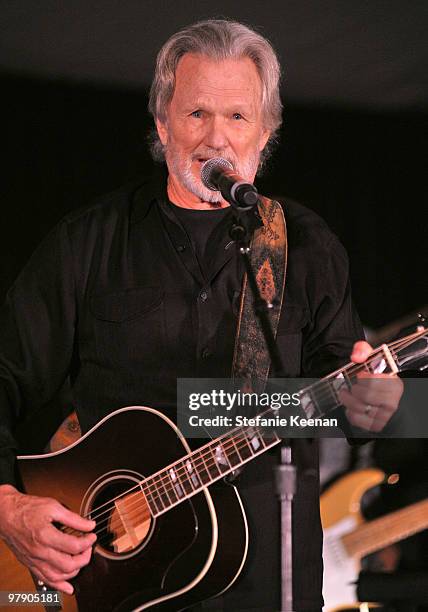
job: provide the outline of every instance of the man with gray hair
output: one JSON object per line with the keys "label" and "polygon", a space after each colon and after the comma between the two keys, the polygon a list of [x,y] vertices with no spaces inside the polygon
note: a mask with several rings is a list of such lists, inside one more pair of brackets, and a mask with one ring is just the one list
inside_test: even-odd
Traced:
{"label": "man with gray hair", "polygon": [[[118,407],[143,404],[174,415],[177,378],[225,378],[230,377],[244,271],[228,235],[233,211],[219,192],[208,189],[201,181],[201,168],[209,158],[224,157],[245,180],[251,183],[270,151],[281,123],[280,67],[269,41],[243,24],[225,20],[209,20],[189,26],[171,37],[159,52],[149,105],[157,127],[152,146],[155,159],[167,162],[150,180],[116,191],[85,210],[70,213],[40,246],[10,291],[2,313],[0,336],[0,408],[2,427],[0,431],[0,535],[37,579],[69,595],[73,592],[72,580],[90,560],[95,541],[94,524],[51,499],[26,495],[18,490],[15,471],[16,441],[13,434],[17,420],[47,403],[68,375],[72,383],[74,405],[83,433]],[[288,201],[282,205],[287,223],[288,241],[287,285],[277,331],[278,344],[287,377],[323,375],[349,360],[364,362],[370,351],[359,322],[351,304],[347,259],[341,245],[318,216],[301,206]],[[235,582],[225,594],[202,606],[217,610],[275,610],[279,608],[280,578],[279,512],[273,484],[273,466],[276,459],[274,450],[247,465],[238,482],[248,521],[250,535],[247,559]],[[293,526],[295,540],[294,577],[296,611],[322,608],[321,530],[318,505],[317,443],[301,439],[294,446],[299,475]],[[396,409],[402,389],[399,382],[378,405],[368,384],[342,396],[349,422],[367,429],[381,429]],[[57,524],[86,533],[79,537],[57,528]],[[252,230],[262,225],[258,212],[252,212]],[[366,416],[369,402],[374,414]]]}

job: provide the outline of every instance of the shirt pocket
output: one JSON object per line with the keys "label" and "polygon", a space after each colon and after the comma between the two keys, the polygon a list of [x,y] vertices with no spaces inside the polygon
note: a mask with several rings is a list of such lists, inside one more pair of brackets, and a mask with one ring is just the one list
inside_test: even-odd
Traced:
{"label": "shirt pocket", "polygon": [[128,369],[136,365],[149,369],[161,366],[164,355],[164,291],[159,287],[133,287],[113,292],[93,295],[90,300],[90,309],[93,319],[98,359],[105,365]]}

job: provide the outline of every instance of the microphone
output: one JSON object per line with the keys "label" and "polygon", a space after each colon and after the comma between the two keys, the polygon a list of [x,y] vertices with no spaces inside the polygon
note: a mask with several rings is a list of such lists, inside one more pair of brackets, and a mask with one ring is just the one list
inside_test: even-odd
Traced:
{"label": "microphone", "polygon": [[201,179],[204,186],[213,191],[220,191],[224,199],[237,209],[241,211],[248,211],[255,207],[258,201],[258,193],[254,185],[240,177],[235,171],[231,163],[223,158],[213,158],[208,160],[202,165],[201,172]]}

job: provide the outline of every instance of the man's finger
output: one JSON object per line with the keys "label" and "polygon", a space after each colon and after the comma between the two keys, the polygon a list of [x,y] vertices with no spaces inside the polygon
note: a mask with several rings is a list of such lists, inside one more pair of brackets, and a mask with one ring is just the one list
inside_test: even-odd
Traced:
{"label": "man's finger", "polygon": [[96,525],[95,521],[86,519],[62,506],[60,503],[53,503],[51,511],[51,519],[75,530],[87,532],[92,531]]}
{"label": "man's finger", "polygon": [[359,341],[354,344],[351,356],[351,360],[355,363],[361,363],[365,362],[373,351],[373,348],[365,341]]}
{"label": "man's finger", "polygon": [[372,405],[378,407],[388,403],[390,393],[388,388],[382,387],[384,388],[371,384],[366,385],[358,383],[352,386],[352,393],[344,389],[339,393],[339,398],[345,406],[350,407],[348,404],[352,398],[363,405],[363,409],[367,405]]}
{"label": "man's finger", "polygon": [[73,555],[66,554],[50,548],[45,560],[57,571],[66,574],[71,574],[74,572],[78,571],[89,562],[91,555],[91,548],[79,554]]}
{"label": "man's finger", "polygon": [[72,595],[74,591],[73,586],[68,582],[64,580],[62,581],[55,582],[51,583],[48,583],[52,588],[59,591],[69,595]]}
{"label": "man's finger", "polygon": [[77,536],[65,533],[58,529],[53,525],[49,525],[44,533],[43,542],[63,553],[67,553],[70,555],[78,555],[87,549],[92,547],[96,540],[96,536],[93,532],[82,536]]}
{"label": "man's finger", "polygon": [[378,432],[382,430],[384,426],[384,421],[381,417],[378,410],[374,410],[367,414],[362,414],[354,411],[350,409],[346,409],[346,416],[348,420],[352,425],[361,429],[369,431]]}

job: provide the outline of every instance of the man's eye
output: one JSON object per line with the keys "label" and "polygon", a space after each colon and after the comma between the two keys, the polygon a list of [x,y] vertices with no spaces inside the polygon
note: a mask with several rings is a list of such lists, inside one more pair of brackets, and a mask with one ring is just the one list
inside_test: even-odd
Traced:
{"label": "man's eye", "polygon": [[233,113],[233,119],[238,120],[239,120],[243,118],[241,114],[239,113]]}
{"label": "man's eye", "polygon": [[199,110],[196,110],[191,113],[191,116],[197,118],[201,118],[202,114],[203,113]]}

